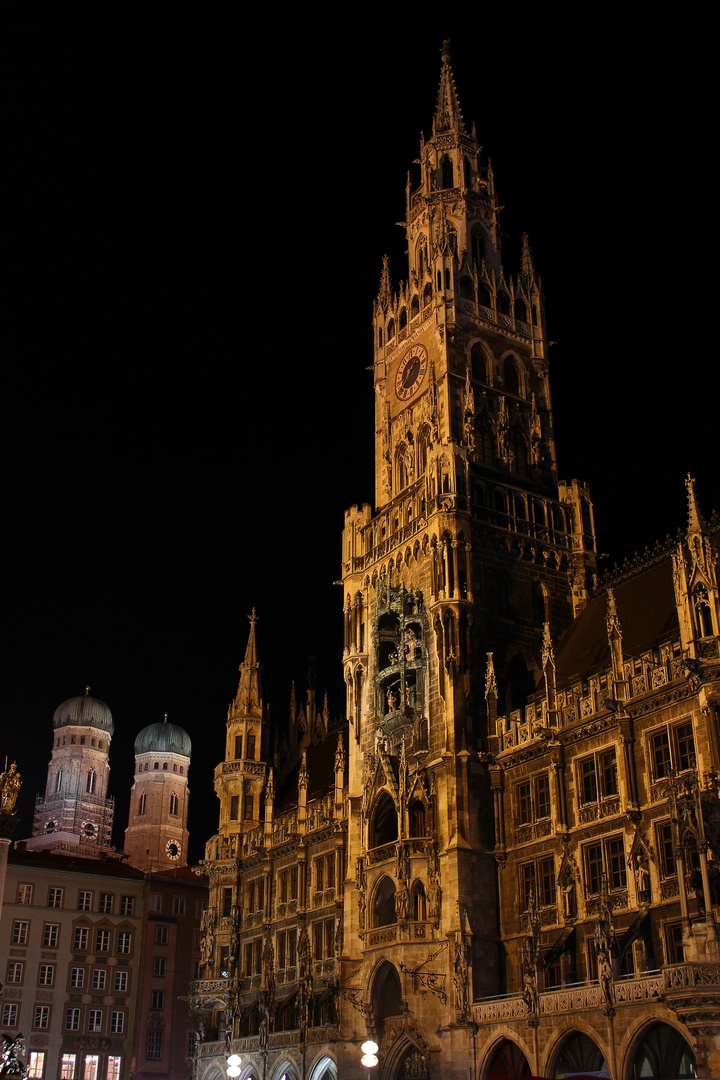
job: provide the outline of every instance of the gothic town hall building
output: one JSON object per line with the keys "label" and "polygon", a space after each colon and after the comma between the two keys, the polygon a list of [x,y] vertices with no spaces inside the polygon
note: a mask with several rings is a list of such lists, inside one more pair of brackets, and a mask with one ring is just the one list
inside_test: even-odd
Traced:
{"label": "gothic town hall building", "polygon": [[236,698],[228,710],[225,758],[214,772],[220,825],[205,849],[211,901],[204,918],[202,978],[191,984],[189,1002],[199,1031],[196,1080],[222,1080],[229,1054],[240,1055],[240,1080],[361,1080],[361,1044],[371,1037],[378,1045],[377,1080],[500,1080],[507,1077],[603,1074],[614,1078],[720,1076],[720,814],[718,802],[720,653],[716,523],[705,523],[690,477],[683,535],[598,585],[592,502],[584,484],[558,480],[543,298],[526,237],[513,267],[503,257],[495,177],[462,113],[446,49],[431,136],[420,147],[420,183],[406,194],[407,273],[394,288],[386,259],[374,308],[375,505],[352,506],[345,514],[343,539],[345,719],[334,723],[310,686],[304,702],[293,696],[285,734],[271,733],[263,697],[254,614]]}

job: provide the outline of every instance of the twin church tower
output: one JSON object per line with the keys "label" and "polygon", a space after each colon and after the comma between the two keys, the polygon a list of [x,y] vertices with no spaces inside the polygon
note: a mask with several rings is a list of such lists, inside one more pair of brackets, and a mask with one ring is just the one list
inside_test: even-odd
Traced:
{"label": "twin church tower", "polygon": [[[91,696],[88,686],[84,695],[69,699],[56,709],[53,719],[53,747],[44,798],[37,796],[32,835],[25,843],[28,850],[45,850],[91,858],[110,853],[114,808],[114,799],[108,796],[109,767],[108,758],[113,729],[112,714],[105,703]],[[188,773],[191,755],[191,740],[183,729],[169,722],[165,721],[145,727],[135,739],[135,776],[131,793],[129,819],[125,835],[124,853],[132,867],[144,871],[161,871],[187,862]]]}

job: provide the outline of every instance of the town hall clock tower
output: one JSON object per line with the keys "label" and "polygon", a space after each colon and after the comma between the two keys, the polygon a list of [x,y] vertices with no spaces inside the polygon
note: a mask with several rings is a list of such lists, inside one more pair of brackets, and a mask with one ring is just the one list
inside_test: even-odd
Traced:
{"label": "town hall clock tower", "polygon": [[[500,979],[492,805],[489,774],[482,760],[491,722],[498,713],[519,709],[553,662],[553,645],[583,607],[595,580],[595,547],[592,505],[582,484],[558,482],[550,391],[544,305],[526,234],[518,244],[516,272],[505,263],[501,246],[500,210],[492,168],[483,159],[475,130],[464,125],[446,43],[431,137],[421,139],[419,184],[407,183],[405,228],[409,263],[405,279],[394,287],[386,257],[374,309],[375,507],[355,506],[346,511],[343,537],[344,665],[350,723],[348,881],[345,897],[345,971],[342,979],[361,986],[380,1042],[384,1030],[411,1024],[404,1002],[426,1031],[448,1024],[449,1040],[459,1039],[472,997],[495,992]],[[393,904],[399,921],[388,927],[387,912]]]}

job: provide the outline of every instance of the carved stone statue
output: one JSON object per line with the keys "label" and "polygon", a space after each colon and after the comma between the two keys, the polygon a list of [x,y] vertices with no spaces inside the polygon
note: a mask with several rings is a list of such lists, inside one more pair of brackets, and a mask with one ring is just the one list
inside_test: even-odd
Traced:
{"label": "carved stone statue", "polygon": [[7,757],[5,771],[0,774],[0,814],[11,816],[15,811],[15,807],[22,782],[21,775],[17,769],[17,765],[14,761],[8,769],[7,765]]}
{"label": "carved stone statue", "polygon": [[402,882],[398,888],[396,893],[395,902],[397,918],[401,922],[406,922],[409,915],[409,896],[407,888]]}
{"label": "carved stone statue", "polygon": [[13,1076],[28,1077],[28,1067],[20,1061],[18,1054],[26,1052],[22,1032],[15,1037],[3,1034],[3,1045],[0,1054],[0,1076]]}
{"label": "carved stone statue", "polygon": [[598,954],[597,960],[598,970],[598,978],[604,1000],[610,1005],[613,1005],[614,997],[613,970],[608,954],[605,950],[601,950]]}
{"label": "carved stone statue", "polygon": [[574,918],[575,913],[575,896],[574,881],[569,874],[562,888],[563,900],[563,914],[566,919]]}
{"label": "carved stone statue", "polygon": [[636,858],[636,864],[635,875],[638,902],[645,903],[650,902],[650,876],[646,858],[643,853],[639,853]]}
{"label": "carved stone statue", "polygon": [[439,923],[442,892],[437,880],[434,876],[430,881],[428,891],[428,907],[430,919],[437,925]]}

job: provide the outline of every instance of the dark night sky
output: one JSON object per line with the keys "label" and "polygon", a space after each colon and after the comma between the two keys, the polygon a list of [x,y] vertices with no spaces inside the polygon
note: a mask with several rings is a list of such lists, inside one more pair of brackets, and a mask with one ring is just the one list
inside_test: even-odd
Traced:
{"label": "dark night sky", "polygon": [[705,513],[720,505],[715,478],[716,377],[712,375],[713,299],[717,292],[712,63],[707,5],[480,4],[438,19],[431,7],[364,4],[242,15],[237,4],[19,5],[4,7],[7,76],[5,138],[7,304],[2,424],[5,519],[2,597],[7,624],[0,751],[17,758],[25,778],[18,836],[29,835],[33,794],[44,787],[54,708],[89,682],[115,715],[111,787],[117,799],[116,843],[126,824],[134,736],[166,711],[193,737],[191,819],[194,858],[217,822],[211,771],[222,755],[226,706],[234,693],[251,607],[257,606],[266,692],[277,715],[285,710],[293,677],[302,687],[311,655],[334,714],[342,712],[339,546],[344,508],[372,498],[371,308],[385,251],[396,281],[404,273],[404,181],[434,112],[443,37],[448,36],[463,114],[492,158],[503,214],[505,266],[517,271],[521,233],[527,230],[546,294],[560,476],[587,480],[593,496],[600,549],[619,559],[685,524],[684,474],[692,471]]}

